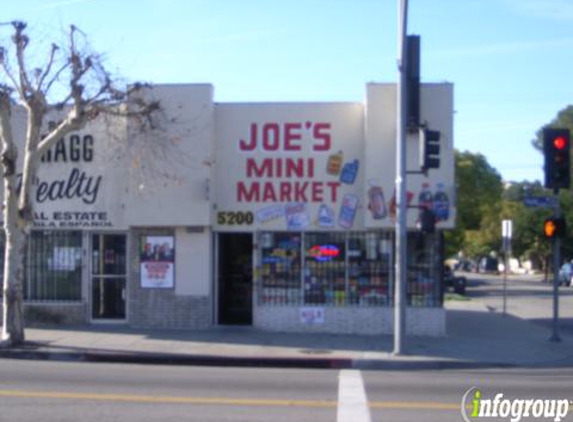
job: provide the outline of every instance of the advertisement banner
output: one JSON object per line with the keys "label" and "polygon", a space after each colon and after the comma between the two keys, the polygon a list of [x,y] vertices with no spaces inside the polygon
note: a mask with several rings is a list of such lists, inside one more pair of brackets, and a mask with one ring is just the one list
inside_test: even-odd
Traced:
{"label": "advertisement banner", "polygon": [[174,263],[175,259],[174,240],[174,236],[147,236],[142,238],[140,254],[140,266],[141,288],[174,288]]}

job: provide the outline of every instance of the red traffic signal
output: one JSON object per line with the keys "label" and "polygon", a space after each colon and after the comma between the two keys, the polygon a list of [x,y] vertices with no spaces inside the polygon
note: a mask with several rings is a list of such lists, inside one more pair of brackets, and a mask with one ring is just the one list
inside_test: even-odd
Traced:
{"label": "red traffic signal", "polygon": [[555,149],[559,150],[563,150],[567,148],[568,144],[568,140],[565,137],[561,136],[557,136],[557,137],[553,139],[553,144]]}
{"label": "red traffic signal", "polygon": [[544,139],[545,181],[545,187],[556,190],[561,189],[568,189],[570,185],[570,134],[568,129],[562,129],[546,128],[543,133]]}
{"label": "red traffic signal", "polygon": [[566,223],[564,218],[560,218],[552,217],[553,218],[548,218],[544,221],[543,228],[543,234],[545,238],[550,239],[554,239],[558,237],[564,237],[566,233]]}

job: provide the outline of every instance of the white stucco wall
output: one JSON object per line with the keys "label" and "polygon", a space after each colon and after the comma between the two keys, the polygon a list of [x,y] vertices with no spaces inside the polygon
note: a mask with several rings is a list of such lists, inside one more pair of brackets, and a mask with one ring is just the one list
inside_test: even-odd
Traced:
{"label": "white stucco wall", "polygon": [[180,85],[160,85],[153,88],[149,94],[152,99],[159,100],[162,108],[162,115],[158,122],[165,131],[159,139],[155,133],[142,134],[132,127],[129,132],[134,142],[162,142],[167,148],[152,149],[156,154],[143,153],[144,159],[137,163],[125,162],[130,171],[127,191],[126,220],[133,226],[206,226],[210,224],[210,194],[213,136],[213,86],[206,84],[184,84]]}
{"label": "white stucco wall", "polygon": [[211,232],[206,228],[197,230],[185,228],[177,228],[175,236],[176,241],[175,255],[176,253],[176,281],[175,294],[178,296],[210,296],[212,275],[212,257]]}

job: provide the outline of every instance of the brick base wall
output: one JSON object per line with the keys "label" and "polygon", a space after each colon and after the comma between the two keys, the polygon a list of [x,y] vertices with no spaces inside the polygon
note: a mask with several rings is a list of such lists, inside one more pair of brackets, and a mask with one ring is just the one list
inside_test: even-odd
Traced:
{"label": "brick base wall", "polygon": [[[84,324],[88,322],[87,309],[87,304],[80,302],[73,303],[24,303],[24,310],[25,326],[34,326],[44,324]],[[0,301],[0,323],[2,323],[3,313],[2,311],[3,307]]]}
{"label": "brick base wall", "polygon": [[188,296],[178,297],[171,291],[155,290],[138,295],[138,300],[130,300],[128,322],[132,327],[147,328],[186,329],[205,329],[211,327],[211,302],[209,297],[198,297]]}
{"label": "brick base wall", "polygon": [[[324,307],[324,324],[309,325],[300,322],[299,307],[257,306],[253,308],[253,325],[257,328],[270,331],[287,332],[320,332],[325,333],[370,335],[383,334],[393,334],[394,312],[393,308],[346,308]],[[439,337],[446,334],[445,312],[444,308],[408,308],[406,316],[406,330],[409,335]]]}

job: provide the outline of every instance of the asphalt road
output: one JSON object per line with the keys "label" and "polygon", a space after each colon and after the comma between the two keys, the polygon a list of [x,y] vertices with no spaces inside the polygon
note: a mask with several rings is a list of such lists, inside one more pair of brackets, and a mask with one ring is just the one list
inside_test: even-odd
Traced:
{"label": "asphalt road", "polygon": [[[527,319],[545,326],[551,331],[553,316],[553,283],[543,282],[541,276],[533,276],[525,275],[508,277],[506,285],[506,308],[507,312],[520,318]],[[458,273],[467,277],[468,281],[467,296],[475,300],[480,300],[493,311],[503,312],[503,276],[498,276],[469,273]],[[559,290],[559,331],[564,334],[573,335],[573,288],[562,286]]]}
{"label": "asphalt road", "polygon": [[[378,371],[189,367],[74,363],[64,362],[0,360],[0,422],[26,421],[67,422],[147,421],[256,422],[281,421],[316,422],[426,421],[433,422],[461,421],[461,397],[472,387],[480,388],[483,396],[491,398],[500,393],[509,398],[573,399],[573,368],[543,369],[504,369],[424,371]],[[507,281],[507,312],[550,327],[552,311],[552,287],[532,277],[512,278]],[[501,312],[503,302],[503,277],[468,274],[469,278],[468,294],[472,299],[481,301],[493,311]],[[573,288],[561,287],[560,292],[561,330],[573,334]]]}
{"label": "asphalt road", "polygon": [[0,421],[90,422],[125,421],[149,422],[189,421],[216,422],[234,421],[255,422],[272,421],[323,422],[417,421],[444,422],[461,420],[460,406],[463,394],[471,387],[480,387],[484,397],[492,397],[498,393],[517,398],[530,397],[565,399],[573,398],[573,369],[539,370],[534,369],[451,371],[362,371],[189,367],[126,365],[0,360]]}

